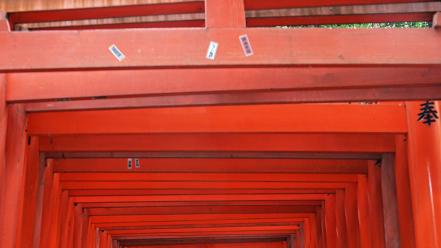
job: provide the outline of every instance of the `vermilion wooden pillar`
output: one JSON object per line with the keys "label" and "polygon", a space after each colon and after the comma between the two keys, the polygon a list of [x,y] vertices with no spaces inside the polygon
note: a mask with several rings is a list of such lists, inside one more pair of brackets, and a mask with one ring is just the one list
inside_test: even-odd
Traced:
{"label": "vermilion wooden pillar", "polygon": [[206,26],[209,28],[241,28],[246,26],[245,11],[244,4],[244,0],[205,0],[205,4],[206,12],[205,10],[206,18]]}
{"label": "vermilion wooden pillar", "polygon": [[381,168],[374,161],[370,161],[368,167],[368,185],[369,195],[368,199],[370,211],[370,223],[373,228],[370,234],[371,242],[372,246],[378,248],[385,248],[385,228],[383,220],[384,220],[382,208],[383,208],[382,201],[381,178]]}
{"label": "vermilion wooden pillar", "polygon": [[2,204],[0,214],[0,228],[2,236],[1,248],[15,248],[16,246],[15,242],[19,218],[19,204],[24,200],[22,197],[21,190],[23,186],[26,140],[26,116],[22,105],[13,105],[7,107],[8,113],[5,154],[4,179],[2,184],[3,190]]}
{"label": "vermilion wooden pillar", "polygon": [[[0,239],[1,247],[8,248],[17,247],[16,241],[16,237],[21,219],[20,207],[24,200],[23,195],[24,173],[26,141],[26,116],[23,105],[15,105],[7,106],[6,101],[6,74],[0,74]],[[10,28],[5,13],[0,12],[0,32],[9,32]]]}
{"label": "vermilion wooden pillar", "polygon": [[[408,117],[408,123],[409,133],[408,142],[409,164],[410,179],[414,217],[416,236],[416,246],[420,247],[441,248],[441,149],[441,124],[440,120],[430,126],[425,125],[417,120],[421,102],[406,102]],[[439,112],[439,101],[436,105]]]}
{"label": "vermilion wooden pillar", "polygon": [[3,202],[2,198],[3,192],[4,187],[3,186],[5,170],[6,163],[5,150],[6,139],[7,117],[7,111],[5,97],[6,79],[5,74],[0,74],[0,207],[2,206],[2,202]]}
{"label": "vermilion wooden pillar", "polygon": [[42,175],[44,171],[43,165],[40,163],[39,150],[39,137],[29,137],[26,149],[26,160],[23,178],[23,186],[20,192],[20,197],[23,197],[23,201],[19,202],[19,219],[16,248],[23,248],[34,247],[35,230],[37,230],[39,226],[37,215],[39,211],[37,211],[39,203],[39,199],[43,196],[39,193],[40,189],[40,184],[42,179]]}
{"label": "vermilion wooden pillar", "polygon": [[412,202],[410,190],[409,168],[408,165],[407,137],[408,135],[403,134],[396,136],[395,170],[397,190],[398,210],[399,217],[400,235],[400,242],[401,248],[412,248],[416,247],[415,242],[415,235],[414,222],[412,210]]}
{"label": "vermilion wooden pillar", "polygon": [[[6,84],[5,79],[5,75],[0,73],[0,224],[4,223],[3,222],[4,214],[3,207],[5,202],[4,197],[6,185],[5,186],[6,170],[6,156],[5,152],[6,148],[6,140],[7,118],[7,111],[5,99],[5,88]],[[4,229],[0,229],[0,240],[5,240],[7,234]]]}
{"label": "vermilion wooden pillar", "polygon": [[[0,221],[2,220],[3,214],[2,208],[4,200],[3,196],[5,188],[4,181],[5,183],[6,161],[5,151],[6,149],[6,138],[7,122],[6,87],[6,74],[0,74]],[[4,31],[8,31],[8,23],[5,17],[5,13],[0,12],[0,32]],[[0,240],[3,240],[5,233],[0,228]]]}
{"label": "vermilion wooden pillar", "polygon": [[381,185],[383,208],[384,225],[385,235],[385,244],[387,248],[400,248],[400,232],[399,223],[397,194],[395,172],[395,160],[393,154],[386,154],[382,156],[381,173]]}

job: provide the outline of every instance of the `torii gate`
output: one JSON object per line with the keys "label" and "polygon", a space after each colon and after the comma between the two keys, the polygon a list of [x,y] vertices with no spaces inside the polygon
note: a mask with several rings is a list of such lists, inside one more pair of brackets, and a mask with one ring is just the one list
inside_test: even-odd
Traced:
{"label": "torii gate", "polygon": [[[85,19],[98,14],[105,18],[121,10],[103,8],[41,13],[16,13],[0,19],[0,113],[1,201],[0,230],[2,247],[141,247],[144,239],[162,244],[164,237],[202,242],[207,239],[233,243],[239,238],[253,247],[265,238],[268,247],[392,247],[441,247],[441,200],[439,196],[441,187],[441,125],[437,122],[428,127],[416,122],[421,102],[401,102],[441,98],[441,33],[436,29],[441,15],[434,14],[433,29],[319,29],[315,28],[283,29],[252,27],[279,24],[281,19],[246,17],[246,6],[255,10],[324,6],[328,1],[269,1],[205,0],[203,22],[185,22],[181,28],[20,31],[13,30],[19,23]],[[365,13],[372,21],[380,16],[389,20],[418,20],[441,10],[439,4],[426,1],[388,1],[383,13]],[[167,6],[170,14],[194,5],[201,10],[200,1]],[[381,5],[384,1],[348,0],[339,5]],[[185,228],[171,227],[169,221],[182,226],[187,218],[192,218]],[[360,101],[380,101],[380,104],[343,104]],[[208,206],[222,212],[222,217],[204,210]],[[220,209],[214,202],[239,204]],[[298,18],[283,18],[283,24],[288,25]],[[130,208],[138,214],[125,218]],[[152,231],[160,226],[170,232]],[[144,196],[151,189],[157,196]],[[412,9],[425,14],[408,14]],[[160,202],[161,211],[151,202]],[[201,207],[193,206],[201,202],[207,204]],[[347,13],[346,22],[354,17]],[[398,14],[407,6],[406,14]]]}

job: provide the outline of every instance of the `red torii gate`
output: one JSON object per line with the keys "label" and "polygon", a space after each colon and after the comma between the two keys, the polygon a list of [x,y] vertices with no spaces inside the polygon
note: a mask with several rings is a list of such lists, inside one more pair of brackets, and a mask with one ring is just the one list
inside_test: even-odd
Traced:
{"label": "red torii gate", "polygon": [[[7,19],[1,20],[0,47],[1,60],[0,133],[1,180],[2,184],[0,226],[3,247],[96,247],[129,247],[144,246],[143,239],[163,244],[164,239],[211,240],[227,237],[217,241],[259,243],[263,238],[276,247],[400,247],[425,247],[440,247],[440,174],[441,154],[439,121],[428,128],[416,122],[419,104],[415,102],[382,104],[281,105],[277,103],[295,103],[440,99],[441,33],[432,29],[349,30],[345,29],[274,29],[246,27],[245,2],[236,0],[206,0],[205,5],[205,28],[16,32],[10,32]],[[254,56],[245,56],[239,40],[240,35],[247,35],[254,52]],[[212,40],[219,44],[215,60],[206,59],[207,48]],[[138,159],[142,167],[134,174],[127,170],[127,158]],[[126,57],[118,61],[107,49],[114,44]],[[236,202],[236,207],[213,207],[214,203]],[[342,1],[342,4],[372,4],[376,1]],[[222,217],[203,211],[208,206],[222,213]],[[254,0],[256,8],[277,8]],[[290,1],[278,1],[281,7],[292,7]],[[128,208],[134,211],[134,216],[125,218]],[[162,226],[167,232],[155,230],[152,225]],[[273,104],[253,107],[245,104]],[[143,196],[153,190],[157,196]],[[159,202],[159,210],[149,202]],[[179,229],[190,217],[192,222]],[[168,177],[180,182],[169,183]],[[52,206],[55,215],[47,211]],[[381,169],[374,166],[379,160]]]}

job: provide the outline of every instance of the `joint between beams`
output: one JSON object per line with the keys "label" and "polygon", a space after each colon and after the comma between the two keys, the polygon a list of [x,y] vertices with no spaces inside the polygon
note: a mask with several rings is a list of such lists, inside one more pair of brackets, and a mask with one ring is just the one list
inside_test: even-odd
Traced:
{"label": "joint between beams", "polygon": [[0,32],[3,31],[9,31],[11,30],[9,22],[7,18],[7,13],[2,11],[0,11]]}
{"label": "joint between beams", "polygon": [[376,166],[380,168],[382,167],[383,159],[381,158],[379,159],[377,159],[375,163]]}
{"label": "joint between beams", "polygon": [[437,12],[434,14],[432,26],[435,30],[441,30],[441,12]]}

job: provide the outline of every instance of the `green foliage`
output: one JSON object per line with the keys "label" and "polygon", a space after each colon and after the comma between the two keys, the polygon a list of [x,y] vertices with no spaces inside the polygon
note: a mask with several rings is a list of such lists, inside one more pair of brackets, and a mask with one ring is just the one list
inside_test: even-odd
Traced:
{"label": "green foliage", "polygon": [[427,22],[399,22],[397,23],[375,23],[355,24],[350,24],[330,25],[320,25],[317,27],[324,28],[427,28],[431,25]]}
{"label": "green foliage", "polygon": [[341,24],[319,25],[315,25],[293,26],[295,27],[286,26],[280,27],[283,28],[345,28],[349,29],[368,28],[427,28],[431,27],[431,23],[427,22],[397,22],[393,23],[372,23],[350,24]]}

